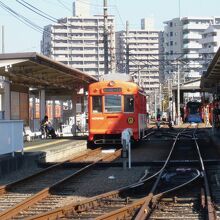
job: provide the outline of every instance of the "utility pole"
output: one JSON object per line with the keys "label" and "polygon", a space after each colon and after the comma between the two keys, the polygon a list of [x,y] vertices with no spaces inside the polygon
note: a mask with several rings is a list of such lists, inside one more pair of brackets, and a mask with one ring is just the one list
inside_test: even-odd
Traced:
{"label": "utility pole", "polygon": [[168,91],[169,105],[169,113],[172,120],[173,120],[173,112],[172,101],[173,103],[172,94],[172,79],[169,79],[168,77]]}
{"label": "utility pole", "polygon": [[159,105],[160,111],[162,111],[162,107],[161,98],[162,94],[161,87],[161,83],[159,83]]}
{"label": "utility pole", "polygon": [[140,67],[138,63],[138,86],[140,86]]}
{"label": "utility pole", "polygon": [[126,21],[126,74],[129,74],[129,23],[130,22]]}
{"label": "utility pole", "polygon": [[154,97],[155,101],[154,99],[155,104],[154,108],[155,114],[155,120],[157,116],[157,103],[156,90],[154,90]]}
{"label": "utility pole", "polygon": [[110,51],[110,59],[111,57],[110,62],[110,72],[113,73],[113,69],[114,71],[116,67],[115,66],[115,60],[114,45],[114,38],[113,31],[113,27],[111,24],[110,31],[110,44],[111,42]]}
{"label": "utility pole", "polygon": [[177,61],[177,125],[180,125],[180,74],[179,65],[179,61]]}
{"label": "utility pole", "polygon": [[6,52],[5,51],[4,40],[4,25],[2,25],[2,53]]}
{"label": "utility pole", "polygon": [[109,70],[108,61],[108,26],[107,21],[108,23],[107,7],[107,0],[104,0],[104,8],[103,6],[104,12],[104,31],[103,35],[104,41],[104,74],[108,74]]}

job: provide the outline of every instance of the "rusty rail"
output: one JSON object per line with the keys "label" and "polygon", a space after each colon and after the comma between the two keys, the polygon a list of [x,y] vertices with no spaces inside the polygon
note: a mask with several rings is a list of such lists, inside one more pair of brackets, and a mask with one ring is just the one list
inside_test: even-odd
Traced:
{"label": "rusty rail", "polygon": [[[29,207],[45,198],[50,195],[50,191],[55,188],[62,184],[71,178],[75,177],[74,176],[82,174],[84,172],[99,162],[104,161],[102,160],[107,160],[113,156],[111,155],[107,155],[101,159],[99,159],[82,168],[70,175],[61,180],[47,188],[42,190],[36,194],[12,207],[0,213],[0,219],[8,219],[13,217],[19,213],[21,211],[28,208]],[[42,173],[46,172],[52,167],[56,167],[57,165],[58,164],[56,164],[52,166],[42,171],[44,172],[40,172],[36,174],[37,175],[39,175]],[[73,159],[69,160],[68,160],[59,164],[58,165],[64,164],[65,162],[76,161],[74,160],[79,158],[82,156],[79,156]],[[121,152],[121,150],[119,150],[114,153],[115,157],[115,158],[119,156]],[[91,152],[94,154],[94,152],[100,151],[100,149],[97,149]],[[26,180],[34,176],[36,175],[34,175],[31,175],[33,176],[23,179]],[[16,182],[12,184],[14,185],[13,186],[17,183]],[[23,180],[18,181],[19,182]]]}

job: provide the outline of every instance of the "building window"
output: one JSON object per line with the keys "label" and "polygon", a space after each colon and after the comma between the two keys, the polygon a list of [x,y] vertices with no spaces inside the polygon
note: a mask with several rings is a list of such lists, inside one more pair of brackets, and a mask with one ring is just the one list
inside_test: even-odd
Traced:
{"label": "building window", "polygon": [[170,32],[170,36],[172,37],[173,36],[173,32]]}
{"label": "building window", "polygon": [[173,41],[170,41],[170,46],[173,46]]}
{"label": "building window", "polygon": [[173,25],[173,22],[170,22],[170,27],[174,26]]}

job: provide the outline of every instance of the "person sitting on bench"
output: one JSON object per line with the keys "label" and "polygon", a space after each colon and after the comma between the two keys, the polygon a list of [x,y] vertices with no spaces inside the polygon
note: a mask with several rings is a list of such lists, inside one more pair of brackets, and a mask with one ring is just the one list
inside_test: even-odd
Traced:
{"label": "person sitting on bench", "polygon": [[43,133],[46,133],[47,138],[49,136],[51,136],[52,138],[56,138],[56,134],[54,128],[53,129],[52,124],[48,119],[48,117],[47,114],[41,122],[41,127],[43,131],[44,129]]}

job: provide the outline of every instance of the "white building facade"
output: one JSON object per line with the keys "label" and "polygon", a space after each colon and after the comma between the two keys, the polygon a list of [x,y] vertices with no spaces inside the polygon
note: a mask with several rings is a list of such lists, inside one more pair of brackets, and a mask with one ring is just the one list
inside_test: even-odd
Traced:
{"label": "white building facade", "polygon": [[[41,52],[45,55],[55,60],[71,66],[85,72],[90,74],[98,78],[104,73],[104,46],[103,39],[104,25],[104,21],[103,16],[89,16],[89,10],[82,2],[80,5],[80,1],[76,0],[73,6],[73,17],[68,17],[60,19],[55,24],[49,25],[44,28],[43,38],[41,44]],[[109,68],[115,68],[115,24],[115,20],[113,16],[108,16],[108,30],[109,60]]]}
{"label": "white building facade", "polygon": [[210,25],[202,34],[202,37],[200,41],[202,48],[200,51],[201,55],[202,53],[203,67],[203,71],[206,71],[210,62],[214,56],[218,49],[220,45],[220,24],[212,24],[214,25]]}
{"label": "white building facade", "polygon": [[164,52],[165,50],[164,58],[167,63],[167,68],[166,66],[165,74],[166,78],[173,74],[177,71],[177,66],[176,61],[179,60],[179,65],[180,71],[184,74],[181,74],[181,81],[187,81],[195,79],[200,78],[202,73],[202,61],[203,57],[201,53],[203,46],[201,42],[203,32],[211,25],[219,22],[219,17],[183,17],[181,18],[175,18],[171,20],[164,22],[166,25],[164,29]]}
{"label": "white building facade", "polygon": [[[141,24],[141,30],[129,30],[128,36],[126,35],[126,31],[120,31],[116,33],[116,55],[117,63],[119,71],[124,72],[128,69],[129,74],[133,76],[135,81],[148,93],[152,91],[159,90],[159,32],[153,28],[153,24],[152,20],[146,19],[142,19]],[[127,52],[127,42],[130,49]],[[127,63],[127,58],[128,56],[129,63]]]}

